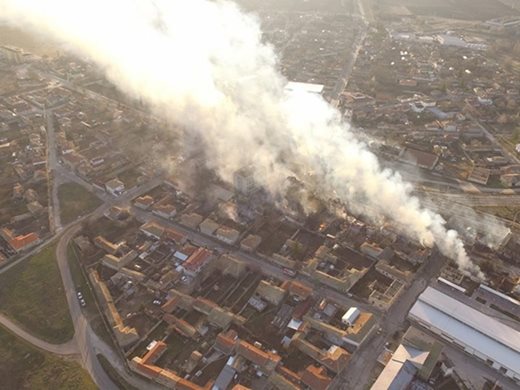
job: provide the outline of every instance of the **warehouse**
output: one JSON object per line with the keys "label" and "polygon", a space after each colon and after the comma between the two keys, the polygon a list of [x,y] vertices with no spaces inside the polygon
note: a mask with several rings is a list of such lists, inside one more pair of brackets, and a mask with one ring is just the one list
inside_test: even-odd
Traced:
{"label": "warehouse", "polygon": [[428,287],[419,297],[409,313],[409,318],[439,335],[446,341],[463,349],[468,353],[480,359],[506,376],[515,380],[520,383],[520,333],[512,328],[435,289]]}

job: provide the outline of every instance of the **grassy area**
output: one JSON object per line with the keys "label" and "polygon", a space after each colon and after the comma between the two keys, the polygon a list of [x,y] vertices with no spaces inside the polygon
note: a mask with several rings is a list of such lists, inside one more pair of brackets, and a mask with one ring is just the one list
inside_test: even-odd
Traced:
{"label": "grassy area", "polygon": [[119,174],[118,177],[125,185],[125,189],[130,189],[137,185],[137,180],[141,175],[137,169],[138,168],[131,168]]}
{"label": "grassy area", "polygon": [[62,359],[50,354],[37,349],[18,338],[2,327],[0,327],[0,389],[10,390],[13,389],[70,389],[93,390],[97,388],[86,371],[81,368],[78,363]]}
{"label": "grassy area", "polygon": [[142,225],[137,219],[132,219],[128,224],[120,225],[104,216],[95,220],[87,220],[83,225],[83,234],[93,238],[99,235],[101,235],[110,241],[115,242],[124,239],[126,235],[133,235],[137,229]]}
{"label": "grassy area", "polygon": [[500,180],[500,177],[496,176],[490,176],[490,177],[488,181],[487,186],[491,188],[506,188],[502,183]]}
{"label": "grassy area", "polygon": [[61,278],[55,256],[56,244],[51,244],[30,258],[0,275],[0,310],[20,324],[34,335],[52,343],[62,343],[71,339],[74,333],[73,324],[71,320]]}
{"label": "grassy area", "polygon": [[60,204],[60,215],[62,224],[67,224],[73,221],[78,217],[86,214],[98,207],[102,202],[93,194],[84,189],[83,187],[76,183],[64,183],[58,187],[58,196]]}
{"label": "grassy area", "polygon": [[118,372],[113,367],[105,356],[101,354],[98,354],[97,357],[102,367],[112,381],[117,385],[119,389],[126,390],[137,390],[137,388],[128,383],[124,378],[120,376]]}

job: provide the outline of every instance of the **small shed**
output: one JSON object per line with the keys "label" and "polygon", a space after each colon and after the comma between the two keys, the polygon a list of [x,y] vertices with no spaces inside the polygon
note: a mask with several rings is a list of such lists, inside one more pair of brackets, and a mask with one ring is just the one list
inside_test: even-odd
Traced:
{"label": "small shed", "polygon": [[347,311],[342,317],[342,323],[351,327],[358,318],[360,314],[361,313],[359,309],[355,307],[350,307]]}

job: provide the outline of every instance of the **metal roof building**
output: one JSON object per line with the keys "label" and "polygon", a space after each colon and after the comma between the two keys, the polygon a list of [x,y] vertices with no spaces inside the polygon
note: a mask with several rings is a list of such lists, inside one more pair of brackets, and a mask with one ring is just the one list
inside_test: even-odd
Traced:
{"label": "metal roof building", "polygon": [[372,386],[370,390],[398,390],[407,388],[414,378],[419,369],[425,362],[428,357],[429,353],[410,346],[401,344],[396,350],[382,372]]}
{"label": "metal roof building", "polygon": [[439,335],[445,340],[462,348],[468,353],[482,360],[505,375],[520,383],[520,332],[477,310],[429,286],[419,297],[409,313],[409,318]]}

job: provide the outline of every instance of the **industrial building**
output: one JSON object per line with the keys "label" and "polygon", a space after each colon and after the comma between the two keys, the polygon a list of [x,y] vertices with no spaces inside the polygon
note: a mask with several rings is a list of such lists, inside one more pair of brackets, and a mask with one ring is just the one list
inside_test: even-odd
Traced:
{"label": "industrial building", "polygon": [[409,318],[438,335],[447,342],[461,348],[467,353],[479,359],[520,384],[520,332],[477,310],[429,286],[419,297],[409,313]]}

